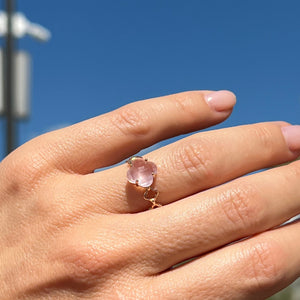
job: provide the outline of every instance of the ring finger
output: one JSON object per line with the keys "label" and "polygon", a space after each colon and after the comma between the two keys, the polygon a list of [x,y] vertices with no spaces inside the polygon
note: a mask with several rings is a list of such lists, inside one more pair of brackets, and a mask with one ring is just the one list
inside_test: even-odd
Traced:
{"label": "ring finger", "polygon": [[232,242],[250,236],[277,226],[300,213],[300,190],[299,186],[300,174],[300,161],[292,164],[237,179],[229,183],[190,197],[159,209],[136,215],[135,226],[139,228],[143,227],[143,235],[151,237],[148,243],[146,239],[140,239],[145,241],[144,249],[147,249],[144,254],[145,261],[142,263],[148,262],[152,273],[161,272],[176,264],[192,257],[198,256]]}

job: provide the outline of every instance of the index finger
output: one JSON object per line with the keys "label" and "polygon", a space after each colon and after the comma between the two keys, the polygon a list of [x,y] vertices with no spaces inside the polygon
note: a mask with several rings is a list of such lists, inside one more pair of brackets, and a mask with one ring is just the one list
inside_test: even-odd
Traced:
{"label": "index finger", "polygon": [[[191,92],[185,92],[163,97],[140,101],[129,104],[114,111],[88,120],[63,129],[52,132],[37,138],[27,144],[27,153],[35,153],[39,150],[50,164],[67,171],[83,174],[92,173],[95,169],[108,166],[118,162],[159,141],[167,138],[205,128],[223,121],[229,116],[236,100],[234,94],[228,91],[221,91],[213,93],[209,91],[195,91]],[[213,104],[212,99],[217,99],[217,105]]]}

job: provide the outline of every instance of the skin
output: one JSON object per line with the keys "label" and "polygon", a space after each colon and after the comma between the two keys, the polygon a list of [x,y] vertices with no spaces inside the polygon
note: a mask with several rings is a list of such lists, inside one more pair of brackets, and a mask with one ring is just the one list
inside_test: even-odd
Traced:
{"label": "skin", "polygon": [[[300,223],[295,222],[285,226],[278,226],[300,212],[300,163],[296,162],[247,176],[242,176],[254,171],[294,160],[300,154],[288,148],[280,127],[290,125],[284,122],[262,123],[197,133],[153,152],[146,156],[159,167],[155,185],[160,192],[158,201],[164,206],[148,211],[150,204],[142,199],[143,191],[127,182],[126,175],[129,165],[123,164],[94,174],[94,170],[114,164],[161,140],[205,128],[225,120],[232,110],[216,112],[203,99],[209,91],[182,93],[133,103],[112,112],[36,138],[17,149],[0,163],[0,299],[230,299],[265,299],[297,279],[300,272]],[[195,259],[176,267],[171,267],[191,258]]]}

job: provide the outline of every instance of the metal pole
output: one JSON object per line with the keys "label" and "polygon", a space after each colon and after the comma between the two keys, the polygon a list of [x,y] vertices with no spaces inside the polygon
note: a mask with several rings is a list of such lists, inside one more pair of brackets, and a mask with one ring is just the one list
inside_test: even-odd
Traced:
{"label": "metal pole", "polygon": [[13,107],[14,99],[13,100],[14,94],[14,56],[14,38],[12,30],[12,17],[14,12],[15,4],[15,0],[6,0],[7,24],[7,32],[5,50],[5,102],[6,124],[6,141],[7,139],[6,148],[6,154],[8,154],[14,150],[16,143],[15,141],[16,137],[16,132]]}

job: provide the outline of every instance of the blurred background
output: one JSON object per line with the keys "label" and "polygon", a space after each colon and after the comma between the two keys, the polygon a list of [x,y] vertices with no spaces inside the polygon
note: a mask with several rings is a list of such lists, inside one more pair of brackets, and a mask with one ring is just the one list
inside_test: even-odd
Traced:
{"label": "blurred background", "polygon": [[[190,90],[209,89],[213,90],[228,89],[237,94],[237,104],[231,117],[217,128],[257,122],[276,120],[284,120],[294,124],[300,124],[300,2],[296,0],[253,0],[249,1],[233,0],[188,0],[154,0],[150,1],[136,0],[42,1],[15,1],[17,11],[24,13],[31,22],[40,24],[51,31],[51,39],[43,45],[27,36],[16,40],[16,47],[30,54],[31,63],[29,116],[17,122],[16,130],[17,144],[21,144],[36,136],[48,131],[66,126],[109,111],[130,102]],[[0,159],[6,155],[5,119],[3,115],[0,120]],[[293,287],[278,295],[273,299],[300,299],[299,289],[295,283]],[[1,38],[0,48],[5,49],[5,39]],[[5,1],[1,1],[1,9],[5,11]],[[171,141],[160,142],[157,148]]]}

